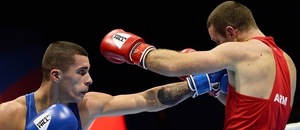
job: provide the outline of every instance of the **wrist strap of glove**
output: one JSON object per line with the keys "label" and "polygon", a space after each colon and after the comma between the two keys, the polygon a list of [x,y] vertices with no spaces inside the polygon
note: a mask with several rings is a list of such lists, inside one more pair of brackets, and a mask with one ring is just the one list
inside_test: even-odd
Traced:
{"label": "wrist strap of glove", "polygon": [[208,92],[210,91],[210,86],[209,88],[210,83],[208,79],[209,79],[207,74],[200,74],[198,75],[189,75],[186,79],[188,83],[189,88],[193,91],[194,91],[194,93],[192,97],[194,98],[198,96]]}
{"label": "wrist strap of glove", "polygon": [[192,97],[194,98],[205,93],[207,93],[212,96],[214,97],[218,97],[220,92],[220,83],[218,82],[212,83],[210,79],[208,74],[200,74],[196,75],[189,75],[186,79],[188,83],[190,90],[194,91],[194,93]]}
{"label": "wrist strap of glove", "polygon": [[228,80],[228,76],[226,73],[222,78],[220,82],[220,91],[223,93],[227,94],[228,92],[228,83],[229,85]]}
{"label": "wrist strap of glove", "polygon": [[141,42],[137,44],[136,44],[131,51],[129,55],[131,61],[135,64],[147,70],[146,64],[145,62],[145,58],[150,51],[157,48],[154,47],[154,46]]}
{"label": "wrist strap of glove", "polygon": [[214,83],[211,83],[210,86],[210,91],[207,93],[210,95],[217,98],[219,96],[220,92],[220,83],[218,82]]}

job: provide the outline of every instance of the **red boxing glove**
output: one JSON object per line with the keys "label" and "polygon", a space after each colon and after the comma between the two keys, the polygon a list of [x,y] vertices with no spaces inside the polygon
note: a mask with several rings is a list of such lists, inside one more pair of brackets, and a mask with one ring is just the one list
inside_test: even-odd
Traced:
{"label": "red boxing glove", "polygon": [[121,64],[125,62],[129,64],[134,64],[144,68],[145,69],[147,69],[145,63],[145,58],[150,51],[154,49],[155,49],[155,47],[146,43],[145,42],[142,38],[134,34],[127,32],[126,32],[121,29],[115,29],[107,34],[103,39],[101,42],[100,49],[101,52],[104,57],[111,62],[117,64]]}
{"label": "red boxing glove", "polygon": [[[183,49],[183,50],[179,52],[183,53],[188,53],[197,51],[191,48],[185,48],[187,49]],[[186,80],[186,77],[188,76],[180,76],[182,77],[177,77],[182,80]]]}

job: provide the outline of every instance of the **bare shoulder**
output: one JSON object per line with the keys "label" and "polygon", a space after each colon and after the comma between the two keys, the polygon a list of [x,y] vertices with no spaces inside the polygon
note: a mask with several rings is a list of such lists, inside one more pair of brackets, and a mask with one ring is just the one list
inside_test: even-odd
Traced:
{"label": "bare shoulder", "polygon": [[93,103],[95,102],[100,103],[104,103],[108,101],[113,98],[113,96],[105,93],[97,92],[88,92],[85,96],[83,100],[83,101]]}
{"label": "bare shoulder", "polygon": [[12,126],[14,126],[20,128],[20,127],[23,128],[25,123],[26,117],[26,112],[27,108],[26,107],[26,103],[25,96],[21,96],[16,99],[6,102],[0,104],[0,112],[1,114],[0,119],[0,123],[4,128],[8,128]]}
{"label": "bare shoulder", "polygon": [[[254,40],[256,39],[242,42],[227,42],[219,45],[215,47],[216,50],[225,52],[228,54],[235,53],[250,53],[254,51],[260,51],[264,49],[266,49],[270,48],[266,45],[265,44],[261,44],[262,42],[258,40]],[[252,51],[249,51],[250,50]]]}
{"label": "bare shoulder", "polygon": [[242,55],[240,53],[250,52],[248,50],[247,52],[249,45],[248,47],[247,42],[226,42],[224,43],[223,43],[219,45],[212,49],[212,52],[213,50],[214,54],[218,54],[218,57],[228,56],[232,58],[237,57]]}
{"label": "bare shoulder", "polygon": [[226,42],[217,46],[211,50],[212,54],[214,54],[207,57],[212,58],[220,60],[221,61],[216,63],[223,64],[224,68],[225,67],[233,66],[233,64],[237,64],[236,63],[244,60],[247,59],[247,55],[248,57],[250,52],[251,53],[249,50],[251,46],[249,46],[248,42]]}
{"label": "bare shoulder", "polygon": [[82,123],[82,124],[84,127],[88,125],[91,121],[95,119],[95,117],[96,117],[100,116],[102,112],[105,105],[106,104],[113,99],[113,95],[112,97],[111,95],[99,92],[89,92],[84,96],[83,100],[78,103],[79,110]]}
{"label": "bare shoulder", "polygon": [[[24,96],[21,96],[16,99],[6,102],[0,104],[0,111],[1,115],[5,114],[7,114],[11,116],[9,117],[13,117],[11,115],[24,113],[26,113],[26,101]],[[0,116],[0,117],[1,118],[3,116]]]}
{"label": "bare shoulder", "polygon": [[[212,49],[213,56],[216,57],[213,59],[217,59],[221,62],[216,62],[223,65],[222,66],[228,68],[226,69],[230,69],[235,70],[236,66],[237,65],[251,61],[256,60],[261,56],[257,54],[267,54],[269,57],[272,52],[268,46],[264,44],[261,44],[262,42],[258,40],[248,40],[250,41],[238,42],[226,42],[217,46],[216,47]],[[210,58],[212,57],[210,56],[209,56]]]}
{"label": "bare shoulder", "polygon": [[104,105],[113,99],[113,96],[111,95],[99,92],[90,92],[86,93],[86,94],[81,102],[79,102],[79,106],[81,110],[85,110],[89,109],[89,111],[94,110],[98,111],[101,110]]}

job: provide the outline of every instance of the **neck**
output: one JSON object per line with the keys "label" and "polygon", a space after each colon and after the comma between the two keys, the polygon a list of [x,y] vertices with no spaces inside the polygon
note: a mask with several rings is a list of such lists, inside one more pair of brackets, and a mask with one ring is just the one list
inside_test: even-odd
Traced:
{"label": "neck", "polygon": [[237,41],[242,42],[243,41],[247,41],[252,38],[255,37],[265,37],[265,35],[258,29],[250,29],[249,31],[241,33],[237,39]]}
{"label": "neck", "polygon": [[50,82],[44,82],[44,80],[40,87],[34,94],[35,98],[35,102],[38,113],[39,112],[51,106],[51,105],[59,103],[59,100],[58,89],[54,89],[58,87],[53,87],[53,84]]}

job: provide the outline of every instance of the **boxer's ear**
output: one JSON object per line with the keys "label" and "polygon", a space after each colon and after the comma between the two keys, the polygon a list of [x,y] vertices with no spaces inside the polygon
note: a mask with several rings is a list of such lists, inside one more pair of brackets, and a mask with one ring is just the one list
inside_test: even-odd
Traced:
{"label": "boxer's ear", "polygon": [[57,69],[53,69],[52,71],[51,69],[50,75],[51,79],[58,82],[58,81],[60,78],[60,73],[61,71]]}

